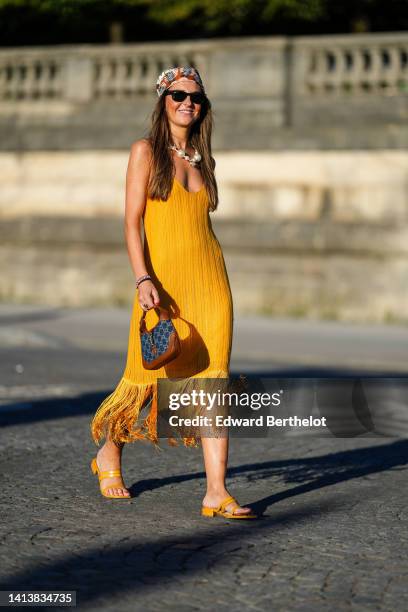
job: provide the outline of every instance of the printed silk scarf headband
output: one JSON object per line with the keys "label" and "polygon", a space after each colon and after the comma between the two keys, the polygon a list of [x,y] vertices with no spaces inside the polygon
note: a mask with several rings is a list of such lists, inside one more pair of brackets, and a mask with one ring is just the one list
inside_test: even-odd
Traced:
{"label": "printed silk scarf headband", "polygon": [[156,83],[156,90],[159,97],[162,95],[165,90],[172,85],[175,81],[184,77],[197,82],[205,94],[204,86],[198,71],[194,68],[189,66],[185,66],[181,67],[175,67],[164,70],[159,76]]}

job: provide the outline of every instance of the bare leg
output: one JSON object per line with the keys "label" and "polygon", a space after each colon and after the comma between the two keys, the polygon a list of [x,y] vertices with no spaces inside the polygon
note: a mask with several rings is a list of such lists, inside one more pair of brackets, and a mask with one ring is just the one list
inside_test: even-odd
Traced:
{"label": "bare leg", "polygon": [[[228,437],[222,438],[203,438],[201,440],[203,451],[205,468],[207,479],[207,491],[202,504],[209,507],[216,507],[227,497],[231,495],[226,488],[225,484],[228,456]],[[242,507],[234,509],[234,514],[247,514],[253,510],[248,507]],[[225,508],[230,511],[230,504]]]}
{"label": "bare leg", "polygon": [[[97,462],[98,466],[101,471],[117,469],[121,469],[121,457],[124,444],[117,445],[107,437],[104,446],[99,449],[97,453]],[[110,487],[106,491],[107,494],[114,495],[122,495],[126,497],[131,496],[128,490],[124,485],[122,478],[118,476],[103,478],[101,482],[101,487],[104,488]]]}

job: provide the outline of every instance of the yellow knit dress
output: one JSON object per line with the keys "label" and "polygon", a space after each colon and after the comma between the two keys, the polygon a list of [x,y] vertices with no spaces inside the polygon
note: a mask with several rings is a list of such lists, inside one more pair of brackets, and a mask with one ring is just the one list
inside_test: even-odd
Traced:
{"label": "yellow knit dress", "polygon": [[[168,201],[147,198],[143,216],[145,237],[144,242],[144,254],[146,267],[159,294],[161,306],[168,310],[181,342],[181,354],[175,359],[158,370],[145,370],[142,364],[139,331],[139,323],[143,310],[138,301],[138,291],[135,291],[130,325],[126,366],[121,379],[113,392],[102,402],[94,416],[91,425],[91,434],[96,444],[110,432],[111,438],[117,442],[132,442],[138,439],[148,439],[158,446],[157,427],[157,378],[221,378],[228,379],[233,330],[233,305],[231,291],[221,247],[213,231],[210,217],[209,200],[205,185],[197,192],[188,192],[175,177]],[[159,320],[155,310],[150,309],[146,315],[147,328],[151,329]],[[182,438],[185,446],[198,446],[199,440],[195,437]],[[141,410],[146,405],[150,411],[141,423],[139,417]],[[178,444],[174,438],[168,438],[169,444]]]}

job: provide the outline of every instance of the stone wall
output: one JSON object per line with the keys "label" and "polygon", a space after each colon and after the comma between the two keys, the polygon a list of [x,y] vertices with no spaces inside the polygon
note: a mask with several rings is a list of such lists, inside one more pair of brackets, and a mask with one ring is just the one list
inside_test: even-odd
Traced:
{"label": "stone wall", "polygon": [[160,72],[171,65],[191,64],[199,69],[212,104],[215,118],[214,147],[218,150],[331,150],[405,148],[407,140],[408,36],[405,32],[379,34],[301,37],[253,37],[115,45],[90,45],[5,49],[0,51],[0,150],[64,150],[127,149],[132,141],[145,133],[156,94],[155,83]]}
{"label": "stone wall", "polygon": [[223,248],[234,296],[235,311],[355,320],[406,321],[408,300],[407,234],[408,138],[408,35],[402,32],[370,35],[298,37],[255,37],[117,45],[5,49],[0,51],[0,248],[4,273],[0,276],[0,300],[69,305],[130,303],[134,295],[134,281],[124,241],[123,223],[125,175],[130,144],[147,133],[150,114],[156,98],[154,87],[158,74],[169,65],[190,64],[199,68],[214,109],[213,147],[220,198],[219,210],[210,217]]}
{"label": "stone wall", "polygon": [[[220,204],[216,214],[220,217],[260,220],[317,220],[323,217],[338,221],[369,223],[406,223],[408,212],[408,153],[403,151],[378,150],[374,151],[241,152],[215,151],[217,180],[219,188]],[[129,151],[39,152],[0,152],[0,219],[25,215],[43,215],[93,217],[104,215],[120,216],[124,214],[124,185]]]}
{"label": "stone wall", "polygon": [[[211,217],[215,232],[223,248],[233,291],[236,313],[258,313],[368,321],[407,321],[408,301],[408,208],[407,204],[408,154],[402,151],[340,152],[265,152],[215,152],[220,200],[219,208]],[[0,164],[3,169],[0,187],[0,238],[2,258],[6,272],[0,279],[0,299],[74,306],[97,304],[127,304],[133,299],[133,277],[128,259],[123,232],[124,184],[128,152],[97,151],[0,153]]]}

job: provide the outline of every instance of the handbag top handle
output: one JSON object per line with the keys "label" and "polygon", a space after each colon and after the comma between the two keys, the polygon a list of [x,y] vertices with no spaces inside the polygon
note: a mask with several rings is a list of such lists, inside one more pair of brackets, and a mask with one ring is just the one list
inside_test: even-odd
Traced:
{"label": "handbag top handle", "polygon": [[[155,306],[154,309],[159,318],[160,321],[165,320],[169,320],[170,316],[168,311],[166,308],[159,306]],[[148,331],[146,327],[146,323],[145,318],[148,311],[144,310],[142,315],[140,321],[139,327],[140,333],[144,333]]]}

